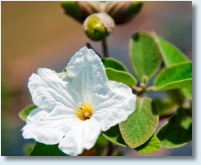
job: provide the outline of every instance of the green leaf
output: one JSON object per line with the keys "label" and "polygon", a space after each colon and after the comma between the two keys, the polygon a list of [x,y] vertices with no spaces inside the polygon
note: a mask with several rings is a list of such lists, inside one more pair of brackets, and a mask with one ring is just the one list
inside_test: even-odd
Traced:
{"label": "green leaf", "polygon": [[104,151],[105,151],[106,146],[108,142],[108,141],[101,133],[98,138],[94,147],[95,149],[95,155],[98,156],[102,156]]}
{"label": "green leaf", "polygon": [[65,67],[62,72],[63,73],[67,73],[67,68]]}
{"label": "green leaf", "polygon": [[186,98],[190,100],[192,100],[192,83],[191,86],[187,88],[183,88],[182,87],[181,92],[184,96]]}
{"label": "green leaf", "polygon": [[47,145],[37,142],[36,141],[34,148],[31,153],[30,156],[69,156],[65,154],[61,151],[60,149],[59,151],[58,144],[54,145]]}
{"label": "green leaf", "polygon": [[164,100],[158,99],[154,99],[154,100],[156,103],[158,107],[159,113],[159,115],[160,117],[172,114],[173,113],[178,109],[178,104],[173,101],[170,99],[162,99]]}
{"label": "green leaf", "polygon": [[[189,61],[188,57],[180,50],[175,46],[171,43],[167,41],[161,37],[154,33],[153,35],[156,40],[156,41],[158,44],[159,48],[161,52],[162,57],[166,66],[171,66],[173,64],[184,62],[185,62]],[[181,89],[181,91],[183,94],[185,98],[192,100],[192,87],[188,87],[190,88],[185,88]]]}
{"label": "green leaf", "polygon": [[168,90],[173,89],[182,88],[186,87],[191,86],[192,82],[192,62],[183,62],[185,63],[174,64],[160,72],[158,76],[156,78],[154,83],[155,89],[156,90]]}
{"label": "green leaf", "polygon": [[78,2],[72,1],[62,1],[61,4],[62,8],[65,10],[65,13],[71,15],[69,16],[78,17],[83,17],[83,15],[78,4],[76,3]]}
{"label": "green leaf", "polygon": [[166,66],[169,66],[173,64],[184,62],[188,61],[188,58],[175,46],[171,43],[160,37],[156,34],[154,33],[153,35],[158,45],[161,52],[162,57]]}
{"label": "green leaf", "polygon": [[25,156],[29,156],[32,151],[34,147],[34,143],[28,143],[23,146],[23,151],[25,155]]}
{"label": "green leaf", "polygon": [[167,90],[166,92],[168,96],[171,100],[172,101],[180,105],[181,105],[187,100],[192,100],[192,86],[187,87],[189,88],[183,88],[177,89]]}
{"label": "green leaf", "polygon": [[182,95],[181,90],[177,89],[173,89],[171,90],[167,90],[166,92],[169,99],[173,102],[179,105],[181,105],[185,102],[185,98],[183,94]]}
{"label": "green leaf", "polygon": [[20,111],[19,116],[23,121],[27,121],[26,120],[28,116],[31,111],[37,108],[38,107],[33,104],[31,104],[25,107],[25,108]]}
{"label": "green leaf", "polygon": [[116,125],[110,128],[110,129],[105,132],[103,132],[103,136],[107,139],[118,145],[125,147],[127,146],[122,137],[121,133],[119,129],[119,125]]}
{"label": "green leaf", "polygon": [[126,71],[127,71],[126,67],[119,61],[113,58],[103,58],[102,61],[106,69],[107,68],[112,68],[117,70]]}
{"label": "green leaf", "polygon": [[159,131],[157,134],[157,136],[161,142],[161,147],[168,148],[175,148],[180,147],[184,145],[192,139],[192,118],[188,116],[187,112],[184,109],[180,108],[179,110],[178,108],[177,114],[176,114],[169,119],[168,123],[163,126]]}
{"label": "green leaf", "polygon": [[147,141],[153,134],[157,127],[159,118],[158,111],[158,110],[155,103],[150,99],[145,97],[138,97],[137,101],[136,102],[136,107],[134,112],[129,116],[127,120],[119,124],[121,134],[123,138],[127,145],[131,147],[131,148],[135,148],[141,145]]}
{"label": "green leaf", "polygon": [[123,71],[116,70],[112,68],[106,68],[106,73],[109,80],[120,82],[125,84],[131,87],[135,85],[137,82],[137,81],[130,73]]}
{"label": "green leaf", "polygon": [[143,154],[152,154],[158,151],[159,149],[160,151],[160,141],[155,134],[149,139],[149,140],[142,145],[136,148],[135,150],[140,153]]}
{"label": "green leaf", "polygon": [[153,36],[146,32],[139,32],[132,36],[132,37],[130,41],[130,52],[131,62],[134,70],[137,76],[141,82],[142,82],[144,78],[143,77],[151,78],[158,70],[160,67],[161,63],[160,52],[158,47],[153,37]]}

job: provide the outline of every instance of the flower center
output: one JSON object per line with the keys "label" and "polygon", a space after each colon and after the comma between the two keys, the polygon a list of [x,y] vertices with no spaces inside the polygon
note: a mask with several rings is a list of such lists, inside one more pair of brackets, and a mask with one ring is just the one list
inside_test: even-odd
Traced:
{"label": "flower center", "polygon": [[76,115],[80,120],[84,121],[88,119],[90,119],[93,114],[93,108],[91,104],[81,104],[81,107],[80,105],[79,109],[76,110]]}

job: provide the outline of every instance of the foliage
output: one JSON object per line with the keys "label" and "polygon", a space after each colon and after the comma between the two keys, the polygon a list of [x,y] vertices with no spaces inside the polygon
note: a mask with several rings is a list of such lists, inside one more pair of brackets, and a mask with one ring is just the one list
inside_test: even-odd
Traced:
{"label": "foliage", "polygon": [[175,46],[171,43],[167,41],[161,37],[154,33],[153,34],[153,35],[156,41],[161,52],[161,55],[166,66],[169,66],[173,64],[184,62],[188,61],[188,58],[183,54],[181,50],[180,50]]}
{"label": "foliage", "polygon": [[[102,134],[98,139],[94,148],[96,155],[100,155],[104,153],[108,141],[119,146],[132,148],[142,154],[152,154],[158,151],[161,147],[166,148],[176,148],[184,145],[192,140],[192,63],[182,51],[173,44],[167,41],[155,33],[151,32],[140,31],[131,36],[129,50],[130,58],[133,69],[137,78],[134,77],[121,62],[113,58],[107,57],[102,58],[102,61],[105,68],[108,79],[114,81],[123,83],[130,87],[137,96],[135,111],[124,121],[104,132]],[[30,155],[33,156],[67,156],[59,150],[57,145],[47,145],[37,142],[36,142]],[[20,118],[25,121],[31,111],[37,107],[34,105],[29,105],[22,110],[19,114]],[[156,92],[163,91],[167,94],[167,98],[153,98],[145,96],[150,90],[154,90]],[[156,130],[160,121],[160,117],[167,117],[167,123],[156,132]],[[81,11],[77,9],[80,6],[76,3],[71,3],[69,4],[78,10],[74,17],[81,15]],[[69,7],[67,3],[63,3],[63,8],[68,9]],[[33,146],[29,146],[26,150],[29,153]],[[73,11],[69,10],[68,12],[72,15]],[[153,84],[152,83],[151,79],[153,79]],[[119,20],[115,20],[117,23]],[[149,87],[148,84],[152,84]],[[105,50],[104,45],[103,48]]]}
{"label": "foliage", "polygon": [[115,125],[117,126],[114,126],[105,132],[104,131],[103,136],[114,143],[119,145],[125,147],[127,146],[123,139],[119,129],[119,125]]}
{"label": "foliage", "polygon": [[127,120],[121,123],[120,124],[120,131],[124,140],[129,147],[134,148],[138,147],[146,142],[153,134],[157,127],[159,117],[158,114],[158,110],[156,104],[154,104],[150,98],[142,97],[143,98],[138,97],[136,104],[136,107],[134,112],[129,116]]}
{"label": "foliage", "polygon": [[188,114],[188,113],[185,109],[179,108],[181,109],[178,109],[177,113],[170,118],[167,124],[166,124],[161,128],[157,134],[157,136],[161,142],[161,146],[167,148],[175,148],[180,147],[184,145],[192,139],[192,116]]}
{"label": "foliage", "polygon": [[103,58],[102,61],[106,69],[107,68],[112,68],[117,70],[126,71],[127,71],[126,67],[119,61],[113,58]]}
{"label": "foliage", "polygon": [[130,73],[123,71],[116,70],[111,68],[106,68],[106,72],[108,79],[114,81],[121,82],[131,87],[135,85],[136,85],[137,81]]}
{"label": "foliage", "polygon": [[137,151],[142,154],[152,154],[156,152],[160,149],[161,145],[160,147],[160,141],[157,137],[156,135],[153,135],[149,140],[142,145],[136,148]]}
{"label": "foliage", "polygon": [[166,90],[182,88],[187,86],[187,87],[191,86],[192,82],[192,62],[184,62],[186,63],[181,63],[172,65],[169,67],[160,72],[160,74],[156,77],[154,85],[155,86],[155,90]]}
{"label": "foliage", "polygon": [[58,149],[58,145],[47,145],[37,142],[36,142],[32,151],[30,154],[30,156],[67,156],[67,155],[63,153],[63,152]]}
{"label": "foliage", "polygon": [[27,106],[20,111],[19,116],[23,121],[26,121],[26,119],[31,111],[37,108],[38,107],[33,104],[31,104]]}
{"label": "foliage", "polygon": [[144,83],[144,79],[150,79],[158,70],[160,68],[161,62],[160,54],[159,49],[154,39],[149,33],[145,32],[140,32],[133,35],[130,41],[130,51],[131,63],[139,80]]}

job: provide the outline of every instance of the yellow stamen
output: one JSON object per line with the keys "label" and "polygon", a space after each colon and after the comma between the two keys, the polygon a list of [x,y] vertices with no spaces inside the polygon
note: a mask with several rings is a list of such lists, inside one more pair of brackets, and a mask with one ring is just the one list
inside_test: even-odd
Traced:
{"label": "yellow stamen", "polygon": [[88,119],[90,119],[93,114],[93,108],[91,104],[81,104],[81,106],[75,111],[76,115],[80,120],[84,121]]}

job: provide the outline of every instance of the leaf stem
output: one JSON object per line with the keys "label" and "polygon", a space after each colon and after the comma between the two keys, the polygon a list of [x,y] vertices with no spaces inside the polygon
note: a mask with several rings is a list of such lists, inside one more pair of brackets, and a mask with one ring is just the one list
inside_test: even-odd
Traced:
{"label": "leaf stem", "polygon": [[137,92],[141,92],[142,90],[142,88],[137,86],[133,86],[133,89]]}
{"label": "leaf stem", "polygon": [[107,45],[106,39],[103,39],[102,41],[102,45],[103,53],[104,57],[109,57]]}
{"label": "leaf stem", "polygon": [[145,91],[146,92],[150,91],[154,89],[154,86],[150,86],[146,88]]}
{"label": "leaf stem", "polygon": [[146,92],[150,91],[154,89],[154,86],[150,86],[146,88],[146,86],[142,83],[140,83],[140,86],[133,86],[132,88],[136,93],[138,96],[139,96]]}

